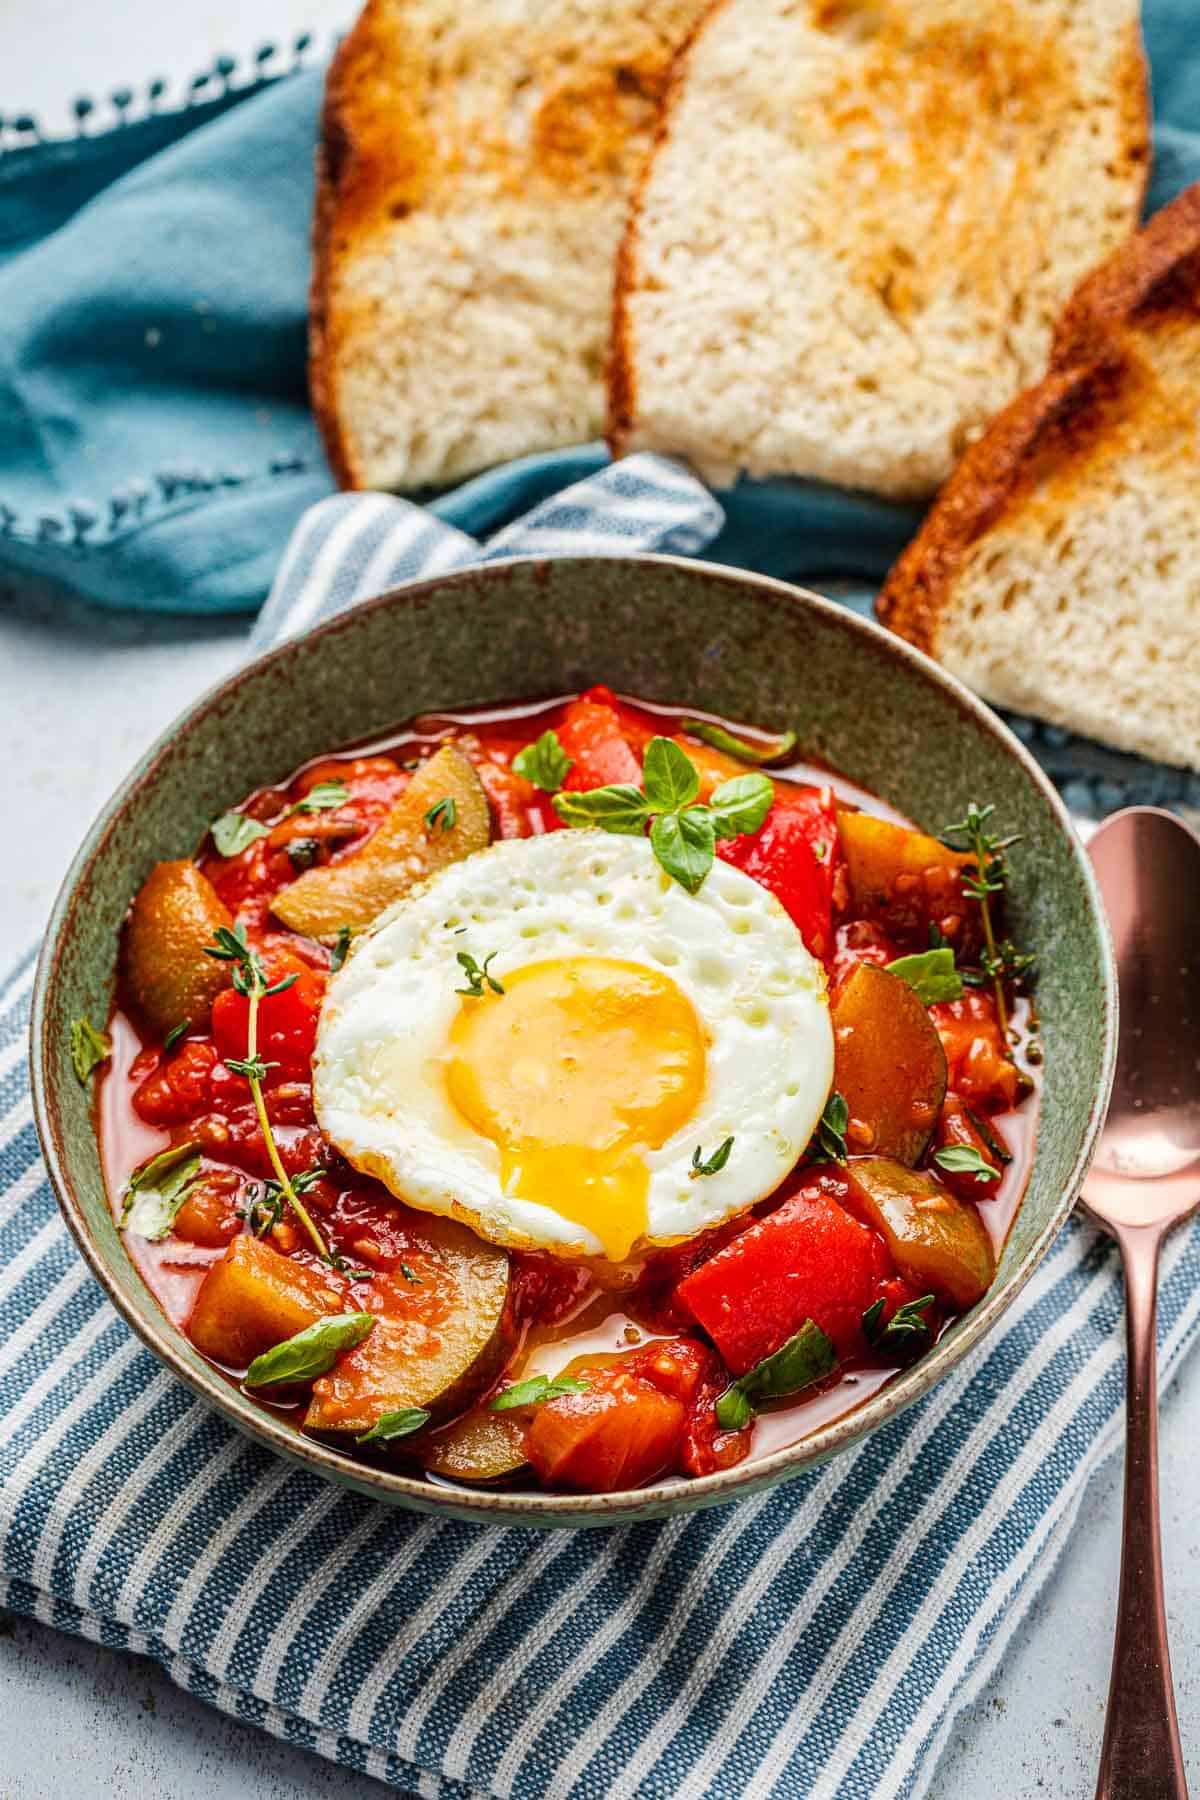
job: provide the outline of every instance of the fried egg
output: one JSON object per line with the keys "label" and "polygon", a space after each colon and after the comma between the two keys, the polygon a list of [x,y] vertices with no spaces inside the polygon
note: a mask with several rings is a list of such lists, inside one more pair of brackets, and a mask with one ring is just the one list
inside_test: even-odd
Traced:
{"label": "fried egg", "polygon": [[640,1250],[689,1238],[752,1206],[775,1189],[802,1154],[819,1119],[833,1079],[833,1039],[824,974],[779,901],[746,874],[718,859],[695,896],[665,874],[645,838],[565,829],[534,838],[502,841],[445,869],[383,914],[330,983],[320,1019],[313,1069],[314,1103],[322,1129],[348,1160],[414,1208],[457,1217],[494,1243],[621,1262]]}

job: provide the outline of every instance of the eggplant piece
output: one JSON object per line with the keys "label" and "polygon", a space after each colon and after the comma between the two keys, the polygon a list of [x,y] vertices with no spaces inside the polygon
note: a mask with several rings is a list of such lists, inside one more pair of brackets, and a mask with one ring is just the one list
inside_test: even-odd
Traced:
{"label": "eggplant piece", "polygon": [[446,1478],[473,1484],[497,1481],[519,1473],[528,1465],[524,1447],[527,1415],[521,1412],[492,1413],[485,1407],[474,1407],[446,1427],[413,1447],[427,1470]]}
{"label": "eggplant piece", "polygon": [[387,907],[438,870],[486,847],[490,839],[490,815],[485,791],[472,764],[456,746],[447,743],[423,765],[362,848],[333,863],[308,870],[274,896],[272,911],[290,929],[315,939],[334,939],[343,926],[356,932],[370,925]]}
{"label": "eggplant piece", "polygon": [[210,1270],[199,1289],[186,1329],[197,1350],[234,1370],[246,1367],[259,1355],[327,1316],[347,1309],[345,1291],[311,1267],[288,1258],[248,1232],[236,1238]]}
{"label": "eggplant piece", "polygon": [[849,1149],[873,1152],[911,1166],[922,1156],[935,1127],[947,1087],[947,1061],[940,1037],[924,1004],[906,982],[876,965],[861,963],[841,989],[831,1010],[835,1047],[834,1089],[845,1098],[851,1123],[848,1135]]}
{"label": "eggplant piece", "polygon": [[344,1438],[361,1436],[388,1413],[416,1407],[426,1410],[434,1423],[464,1411],[494,1382],[516,1341],[510,1301],[510,1263],[507,1254],[452,1221],[430,1218],[427,1222],[434,1255],[423,1261],[419,1284],[401,1274],[377,1276],[366,1290],[356,1289],[355,1302],[376,1315],[376,1325],[365,1340],[340,1358],[335,1368],[315,1382],[305,1421],[307,1429]]}
{"label": "eggplant piece", "polygon": [[928,1171],[911,1169],[887,1158],[854,1159],[848,1170],[863,1216],[882,1234],[899,1272],[921,1289],[931,1291],[960,1312],[976,1303],[988,1289],[996,1272],[992,1244],[974,1208],[954,1196]]}
{"label": "eggplant piece", "polygon": [[217,994],[230,984],[229,965],[206,954],[218,927],[233,925],[232,916],[205,875],[189,860],[156,863],[134,899],[127,922],[124,946],[124,967],[129,989],[146,1022],[162,1037],[186,1019],[198,1025],[205,1023]]}

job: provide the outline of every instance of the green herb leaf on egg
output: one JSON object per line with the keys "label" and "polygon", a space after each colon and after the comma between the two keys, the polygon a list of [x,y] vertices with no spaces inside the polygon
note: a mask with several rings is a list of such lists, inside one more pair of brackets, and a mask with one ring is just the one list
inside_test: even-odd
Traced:
{"label": "green herb leaf on egg", "polygon": [[727,1164],[735,1141],[734,1136],[728,1136],[706,1160],[703,1156],[703,1147],[698,1145],[693,1154],[691,1166],[689,1173],[691,1179],[711,1176],[720,1172]]}
{"label": "green herb leaf on egg", "polygon": [[706,809],[694,808],[678,813],[662,812],[654,819],[650,834],[651,846],[658,861],[667,874],[693,895],[699,891],[713,863],[716,837]]}
{"label": "green herb leaf on egg", "polygon": [[679,745],[669,738],[657,736],[649,741],[643,758],[643,782],[646,802],[652,811],[660,813],[674,812],[693,803],[699,792],[700,780],[697,768]]}
{"label": "green herb leaf on egg", "polygon": [[774,800],[774,787],[769,777],[760,773],[752,773],[730,779],[714,791],[706,810],[718,839],[728,839],[757,832],[763,824]]}

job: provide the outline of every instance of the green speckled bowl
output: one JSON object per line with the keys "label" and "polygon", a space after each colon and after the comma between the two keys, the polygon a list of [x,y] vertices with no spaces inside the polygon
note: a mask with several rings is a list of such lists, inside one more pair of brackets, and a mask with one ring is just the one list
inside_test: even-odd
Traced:
{"label": "green speckled bowl", "polygon": [[[1110,947],[1090,866],[1048,781],[996,717],[924,656],[839,607],[776,582],[668,558],[584,559],[501,563],[409,586],[371,602],[266,655],[196,704],[159,742],[111,800],[85,841],[55,906],[36,978],[32,1062],[38,1131],[65,1217],[93,1271],[133,1329],[179,1376],[247,1433],[333,1480],[392,1503],[483,1522],[544,1526],[624,1523],[742,1497],[800,1472],[857,1440],[928,1390],[989,1330],[1029,1277],[1074,1203],[1104,1115],[1113,1069],[1117,1001]],[[382,733],[416,713],[560,694],[599,681],[633,695],[799,732],[802,746],[934,830],[976,798],[994,800],[1003,829],[1024,834],[1014,865],[1011,906],[1014,936],[1040,953],[1038,988],[1046,1054],[1043,1107],[1033,1174],[992,1290],[927,1356],[872,1399],[792,1447],[705,1479],[601,1497],[452,1489],[368,1467],[304,1437],[223,1382],[167,1321],[126,1257],[106,1203],[88,1097],[72,1073],[67,1038],[72,1017],[104,1018],[112,994],[120,924],[130,899],[154,861],[190,854],[210,819],[315,754]]]}

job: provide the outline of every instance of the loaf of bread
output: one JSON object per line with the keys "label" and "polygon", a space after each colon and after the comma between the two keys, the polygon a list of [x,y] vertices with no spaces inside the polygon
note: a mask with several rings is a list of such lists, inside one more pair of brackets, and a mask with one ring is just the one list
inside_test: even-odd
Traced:
{"label": "loaf of bread", "polygon": [[311,394],[334,472],[345,487],[407,488],[448,482],[522,454],[585,442],[603,430],[613,267],[632,179],[648,145],[673,54],[708,0],[370,0],[328,75],[319,158],[310,355]]}
{"label": "loaf of bread", "polygon": [[1081,284],[1067,307],[1056,335],[1049,374],[1010,405],[967,454],[886,582],[877,605],[880,619],[958,674],[984,697],[1157,760],[1200,768],[1200,191],[1189,188]]}
{"label": "loaf of bread", "polygon": [[676,63],[652,156],[632,204],[618,264],[608,432],[614,448],[684,453],[709,479],[792,473],[908,498],[932,493],[989,417],[1043,370],[1055,319],[1080,276],[1135,228],[1148,162],[1148,104],[1137,0],[717,0]]}

